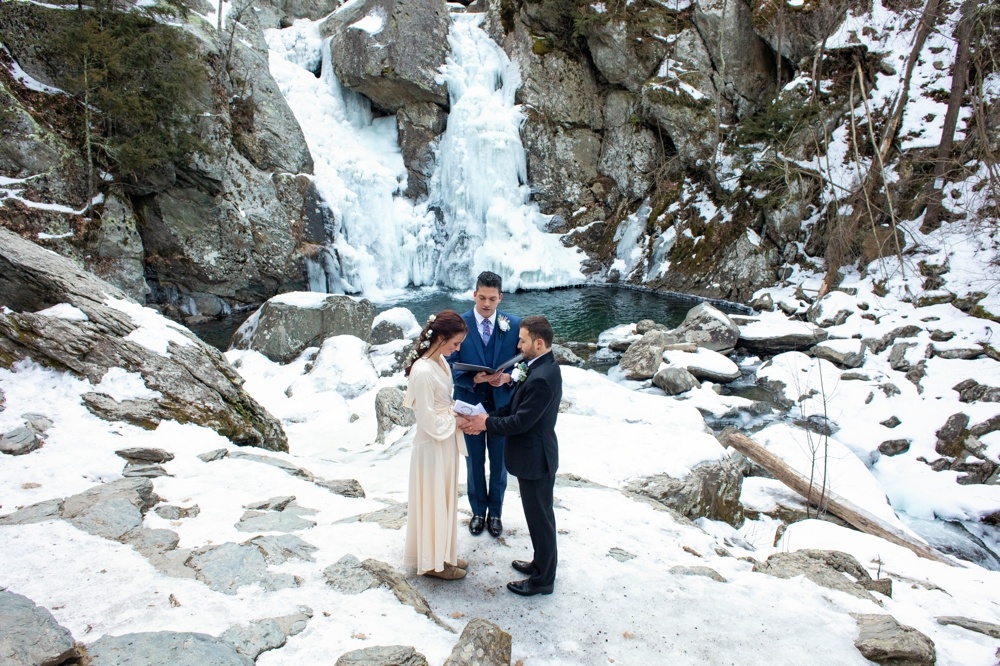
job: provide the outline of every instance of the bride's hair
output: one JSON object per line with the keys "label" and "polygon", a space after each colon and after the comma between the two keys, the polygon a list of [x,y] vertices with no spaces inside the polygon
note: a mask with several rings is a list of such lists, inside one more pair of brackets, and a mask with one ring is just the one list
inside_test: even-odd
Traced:
{"label": "bride's hair", "polygon": [[465,322],[458,313],[453,310],[444,310],[429,317],[421,333],[415,341],[404,363],[404,375],[408,377],[411,369],[416,360],[435,344],[439,341],[445,341],[459,334],[466,333],[468,329]]}

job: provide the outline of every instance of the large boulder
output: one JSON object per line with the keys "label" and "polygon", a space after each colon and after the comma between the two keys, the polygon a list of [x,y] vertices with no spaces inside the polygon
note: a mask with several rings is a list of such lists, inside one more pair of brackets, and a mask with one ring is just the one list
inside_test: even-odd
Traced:
{"label": "large boulder", "polygon": [[[612,14],[608,12],[596,15],[597,20],[585,29],[588,48],[596,68],[611,84],[619,85],[631,92],[638,92],[649,77],[657,70],[670,48],[664,37],[671,33],[676,20],[665,6],[654,4],[644,6],[634,11]],[[598,20],[607,16],[607,20]]]}
{"label": "large boulder", "polygon": [[744,519],[743,508],[740,502],[745,463],[730,457],[719,461],[704,463],[693,468],[688,476],[678,479],[665,474],[659,474],[630,482],[626,487],[627,491],[650,498],[692,520],[702,517],[726,522],[736,527],[742,525]]}
{"label": "large boulder", "polygon": [[444,64],[448,51],[448,36],[450,17],[444,0],[366,0],[362,2],[343,4],[321,27],[322,35],[331,37],[330,46],[334,71],[343,85],[366,96],[377,106],[389,112],[394,112],[411,103],[430,102],[446,108],[448,104],[448,95],[445,85],[436,81],[438,68]]}
{"label": "large boulder", "polygon": [[902,625],[891,616],[884,614],[852,614],[858,623],[859,633],[855,645],[865,658],[883,666],[933,666],[936,662],[936,651],[934,642],[927,636],[910,626]]}
{"label": "large boulder", "polygon": [[473,618],[466,626],[448,658],[444,661],[444,666],[464,666],[474,664],[478,666],[508,666],[511,662],[512,639],[511,635],[492,622],[481,618]]}
{"label": "large boulder", "polygon": [[7,308],[0,315],[0,365],[8,367],[19,359],[30,358],[40,364],[87,378],[96,387],[112,367],[140,374],[151,396],[120,402],[101,392],[84,394],[84,401],[96,415],[122,419],[152,428],[161,420],[192,422],[210,428],[237,444],[287,451],[287,440],[279,422],[242,389],[242,378],[219,351],[207,345],[184,328],[170,322],[152,310],[140,306],[115,287],[80,269],[67,259],[47,251],[4,229],[0,229],[0,300]]}
{"label": "large boulder", "polygon": [[763,562],[755,565],[753,571],[781,578],[791,578],[803,576],[818,585],[843,592],[858,598],[878,603],[869,591],[871,576],[863,566],[851,555],[844,552],[807,549],[797,551],[776,553]]}
{"label": "large boulder", "polygon": [[385,441],[385,435],[396,425],[408,427],[415,423],[415,416],[412,410],[403,407],[402,404],[405,393],[401,389],[394,387],[386,387],[379,390],[376,396],[375,403],[377,426],[376,442],[382,445]]}
{"label": "large boulder", "polygon": [[271,298],[240,327],[233,338],[232,349],[250,349],[260,352],[275,362],[286,363],[294,359],[307,348],[320,346],[327,338],[340,335],[351,335],[368,342],[370,336],[376,308],[366,299],[357,299],[349,296],[304,292],[292,292]]}
{"label": "large boulder", "polygon": [[81,657],[71,633],[57,622],[50,611],[37,605],[27,597],[0,588],[0,625],[4,628],[0,635],[0,662],[9,666],[55,666]]}
{"label": "large boulder", "polygon": [[622,356],[619,366],[625,378],[631,380],[644,380],[653,377],[663,361],[663,353],[667,346],[676,342],[676,336],[662,330],[650,330],[642,338],[632,343]]}
{"label": "large boulder", "polygon": [[706,302],[702,302],[690,310],[683,321],[672,333],[680,341],[694,343],[699,347],[725,354],[730,352],[734,349],[740,334],[739,327],[726,315],[717,308]]}

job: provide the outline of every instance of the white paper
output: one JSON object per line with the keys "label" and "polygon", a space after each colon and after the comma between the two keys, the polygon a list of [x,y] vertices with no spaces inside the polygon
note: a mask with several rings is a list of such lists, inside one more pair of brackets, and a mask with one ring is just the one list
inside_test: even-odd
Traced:
{"label": "white paper", "polygon": [[467,416],[487,413],[481,402],[474,405],[460,400],[456,400],[453,409],[455,413]]}

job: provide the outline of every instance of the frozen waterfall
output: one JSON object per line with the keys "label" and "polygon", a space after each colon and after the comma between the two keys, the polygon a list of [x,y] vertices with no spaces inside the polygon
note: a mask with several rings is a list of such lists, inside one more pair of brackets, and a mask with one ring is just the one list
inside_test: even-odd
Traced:
{"label": "frozen waterfall", "polygon": [[[437,162],[427,201],[415,203],[403,197],[407,174],[398,144],[395,117],[374,118],[367,99],[342,87],[333,72],[328,43],[321,39],[317,23],[299,19],[289,28],[267,31],[271,72],[302,128],[315,164],[314,181],[333,218],[329,245],[309,271],[310,288],[320,291],[359,293],[374,297],[409,286],[439,285],[467,291],[480,270],[492,270],[504,277],[506,290],[560,286],[582,282],[582,251],[563,247],[557,235],[543,231],[550,219],[529,202],[525,152],[520,140],[521,110],[513,98],[521,82],[518,68],[481,28],[483,14],[454,14],[449,37],[451,53],[439,76],[448,87],[451,105],[447,128],[436,149]],[[312,73],[322,62],[319,79]]]}

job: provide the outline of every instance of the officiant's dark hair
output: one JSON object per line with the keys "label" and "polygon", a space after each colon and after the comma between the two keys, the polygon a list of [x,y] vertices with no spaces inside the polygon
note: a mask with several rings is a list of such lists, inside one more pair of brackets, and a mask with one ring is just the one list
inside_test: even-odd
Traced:
{"label": "officiant's dark hair", "polygon": [[468,327],[460,315],[454,310],[447,309],[430,316],[420,334],[414,342],[413,346],[404,363],[404,375],[408,377],[413,364],[423,353],[434,345],[439,340],[447,340],[456,335],[467,333]]}
{"label": "officiant's dark hair", "polygon": [[539,315],[531,315],[523,318],[520,324],[520,328],[525,329],[532,340],[542,339],[548,348],[552,346],[554,335],[553,329],[546,317]]}
{"label": "officiant's dark hair", "polygon": [[478,276],[476,284],[476,290],[478,290],[482,287],[495,288],[502,294],[502,278],[496,273],[489,271],[483,271]]}

